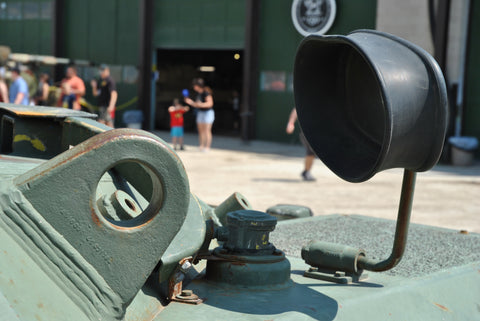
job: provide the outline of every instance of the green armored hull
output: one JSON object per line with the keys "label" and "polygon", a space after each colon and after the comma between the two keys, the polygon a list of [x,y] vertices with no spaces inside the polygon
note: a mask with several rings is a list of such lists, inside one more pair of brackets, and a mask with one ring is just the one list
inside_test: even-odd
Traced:
{"label": "green armored hull", "polygon": [[[190,192],[187,175],[179,157],[166,143],[148,132],[130,129],[111,129],[96,122],[91,114],[55,108],[0,104],[0,320],[292,320],[474,320],[479,318],[480,280],[480,236],[424,226],[409,226],[416,172],[428,170],[438,159],[445,135],[447,103],[445,85],[438,67],[427,53],[397,38],[376,32],[360,31],[346,37],[308,37],[299,48],[295,69],[296,104],[302,128],[316,153],[339,176],[349,181],[362,182],[385,168],[405,167],[405,173],[397,223],[359,216],[326,216],[283,221],[277,225],[277,219],[265,213],[254,211],[242,195],[234,193],[216,208],[207,205]],[[395,54],[401,54],[399,59],[389,59]]]}

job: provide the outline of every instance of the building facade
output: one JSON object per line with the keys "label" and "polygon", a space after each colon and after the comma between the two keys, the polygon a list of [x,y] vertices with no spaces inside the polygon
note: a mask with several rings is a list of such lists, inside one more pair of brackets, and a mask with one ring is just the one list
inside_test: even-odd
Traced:
{"label": "building facade", "polygon": [[[80,64],[80,74],[87,83],[95,76],[97,64],[106,63],[111,66],[113,76],[117,81],[119,94],[117,126],[123,126],[121,116],[124,110],[137,109],[144,111],[144,129],[168,128],[168,115],[166,111],[173,98],[182,98],[182,89],[189,89],[192,78],[202,76],[213,91],[217,119],[213,129],[220,133],[240,135],[245,139],[260,139],[278,141],[292,141],[297,139],[285,133],[285,126],[289,113],[294,106],[293,89],[293,62],[297,46],[304,37],[295,27],[292,17],[292,4],[298,0],[105,0],[101,1],[47,0],[0,0],[0,45],[10,46],[13,52],[48,55],[68,58]],[[360,28],[378,29],[402,36],[420,45],[433,53],[434,48],[429,32],[427,2],[382,0],[336,0],[336,13],[327,34],[345,34]],[[474,71],[480,67],[480,45],[475,40],[480,32],[480,0],[461,0],[469,5],[469,20],[465,64],[463,100],[462,135],[473,135],[480,138],[480,85]],[[452,9],[451,28],[461,33],[462,29],[455,22],[463,19],[461,9]],[[459,61],[459,49],[456,54],[449,53],[450,66]],[[186,127],[194,127],[193,114],[186,117]],[[59,66],[54,72],[57,80],[61,77],[64,66]],[[458,71],[449,71],[455,80],[450,83],[458,83]]]}

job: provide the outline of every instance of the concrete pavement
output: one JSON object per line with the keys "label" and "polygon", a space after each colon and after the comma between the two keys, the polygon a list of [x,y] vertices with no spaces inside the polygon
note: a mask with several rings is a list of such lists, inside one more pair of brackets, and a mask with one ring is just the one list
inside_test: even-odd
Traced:
{"label": "concrete pavement", "polygon": [[[196,134],[187,133],[185,137],[186,150],[178,152],[185,166],[190,182],[191,191],[209,204],[218,204],[235,191],[242,193],[251,203],[255,209],[265,211],[268,207],[278,204],[296,204],[310,207],[315,215],[338,214],[356,214],[391,219],[396,219],[403,170],[397,169],[389,170],[379,173],[367,182],[354,184],[341,180],[317,159],[312,172],[317,179],[314,183],[301,181],[300,173],[303,168],[304,149],[301,145],[283,144],[260,141],[252,141],[246,144],[238,138],[215,136],[212,150],[207,153],[199,152]],[[476,162],[472,167],[456,167],[445,165],[438,165],[428,172],[418,174],[411,222],[480,233],[480,162]],[[169,132],[155,132],[161,138],[170,143]]]}

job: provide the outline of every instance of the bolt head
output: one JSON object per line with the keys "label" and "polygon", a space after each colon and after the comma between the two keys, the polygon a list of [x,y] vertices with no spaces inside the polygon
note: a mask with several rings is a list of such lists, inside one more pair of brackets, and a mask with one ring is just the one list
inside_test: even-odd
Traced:
{"label": "bolt head", "polygon": [[192,266],[192,265],[189,261],[186,261],[182,264],[181,268],[184,272],[185,271],[191,268]]}

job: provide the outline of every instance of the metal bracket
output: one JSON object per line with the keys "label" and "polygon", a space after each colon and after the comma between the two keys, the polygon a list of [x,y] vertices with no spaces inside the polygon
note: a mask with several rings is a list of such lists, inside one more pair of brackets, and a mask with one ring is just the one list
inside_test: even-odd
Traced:
{"label": "metal bracket", "polygon": [[357,275],[357,274],[340,271],[326,270],[321,270],[313,267],[308,270],[304,272],[304,276],[307,277],[335,283],[342,284],[346,284],[357,283],[364,280],[368,279],[368,275],[366,274]]}
{"label": "metal bracket", "polygon": [[[29,171],[15,178],[14,183],[21,192],[48,224],[76,249],[77,253],[72,253],[72,260],[77,256],[84,258],[91,266],[91,270],[99,274],[125,304],[129,303],[143,285],[181,228],[187,215],[190,199],[188,180],[183,166],[179,158],[167,145],[156,136],[147,132],[130,129],[116,129],[101,133]],[[140,215],[130,219],[113,219],[103,213],[97,203],[97,191],[102,175],[112,168],[127,165],[132,167],[132,176],[147,177],[151,183],[149,204]],[[129,199],[119,198],[125,202]]]}
{"label": "metal bracket", "polygon": [[200,298],[195,294],[194,294],[192,290],[182,290],[182,292],[170,300],[181,303],[184,303],[196,305],[203,303],[204,300]]}
{"label": "metal bracket", "polygon": [[177,302],[197,305],[203,303],[204,300],[200,298],[190,290],[183,290],[183,281],[187,272],[192,266],[192,257],[188,257],[183,259],[179,262],[176,270],[173,274],[169,280],[169,292],[168,296],[171,301]]}

